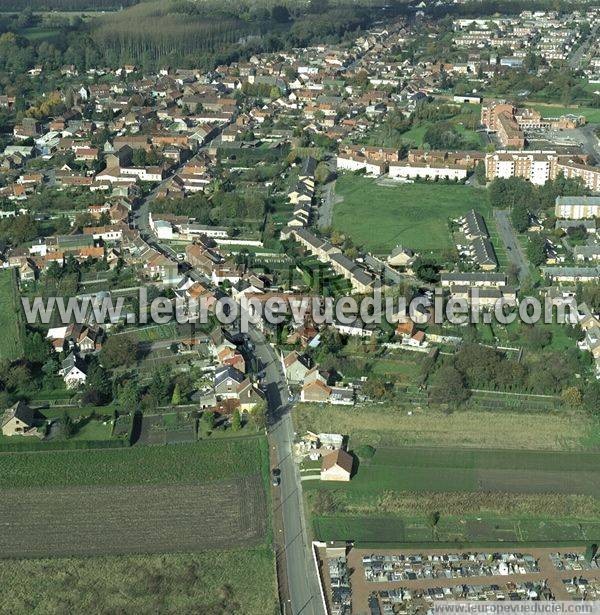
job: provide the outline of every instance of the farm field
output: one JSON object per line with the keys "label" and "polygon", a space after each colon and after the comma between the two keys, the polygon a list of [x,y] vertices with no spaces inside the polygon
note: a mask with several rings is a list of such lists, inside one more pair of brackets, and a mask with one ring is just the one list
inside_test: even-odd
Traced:
{"label": "farm field", "polygon": [[0,537],[0,553],[5,557],[89,556],[94,555],[191,551],[207,548],[218,548],[256,546],[265,541],[267,529],[267,516],[265,512],[265,494],[259,473],[249,476],[193,485],[153,485],[54,487],[3,490],[0,514],[9,527]]}
{"label": "farm field", "polygon": [[459,216],[474,208],[488,218],[490,209],[485,191],[462,185],[447,185],[431,183],[400,184],[391,186],[378,184],[375,180],[349,174],[340,176],[336,183],[336,194],[344,200],[334,206],[333,227],[351,237],[355,243],[377,254],[387,254],[398,244],[419,251],[439,251],[452,247],[451,236],[448,226],[448,220]]}
{"label": "farm field", "polygon": [[266,442],[262,437],[214,441],[159,447],[136,447],[121,449],[24,453],[9,455],[0,455],[0,487],[5,488],[93,485],[158,485],[163,484],[182,485],[251,476],[260,471],[266,461]]}
{"label": "farm field", "polygon": [[349,408],[304,404],[298,404],[293,411],[296,430],[301,435],[308,430],[318,433],[342,433],[351,436],[351,447],[366,443],[375,446],[426,446],[540,450],[584,450],[597,447],[600,443],[597,424],[578,413],[576,416],[566,411],[537,413],[514,412],[507,407],[491,412],[479,410],[463,410],[448,414],[432,409],[423,410],[416,407],[410,407],[412,414],[397,405],[366,405]]}
{"label": "farm field", "polygon": [[[321,540],[352,540],[369,543],[491,543],[500,541],[512,543],[581,542],[600,536],[600,453],[491,450],[436,448],[378,447],[372,459],[361,459],[350,483],[343,484],[306,479],[303,486],[316,537]],[[438,514],[435,524],[431,522],[432,511]]]}
{"label": "farm field", "polygon": [[[0,561],[0,599],[6,612],[55,613],[95,612],[110,613],[124,612],[147,613],[167,612],[174,614],[221,612],[239,612],[239,605],[244,604],[244,615],[273,615],[278,612],[273,557],[272,551],[266,546],[246,549],[208,550],[191,554],[116,556],[81,558],[32,559]],[[31,605],[42,605],[37,610]]]}
{"label": "farm field", "polygon": [[0,359],[5,359],[11,361],[20,358],[23,354],[23,343],[21,327],[21,309],[18,292],[16,285],[15,272],[11,269],[0,271]]}
{"label": "farm field", "polygon": [[[532,451],[479,450],[432,448],[402,448],[382,447],[377,449],[373,458],[361,463],[356,474],[344,489],[348,497],[380,494],[386,492],[485,492],[577,494],[600,497],[600,453]],[[334,489],[340,485],[308,481],[305,488]]]}

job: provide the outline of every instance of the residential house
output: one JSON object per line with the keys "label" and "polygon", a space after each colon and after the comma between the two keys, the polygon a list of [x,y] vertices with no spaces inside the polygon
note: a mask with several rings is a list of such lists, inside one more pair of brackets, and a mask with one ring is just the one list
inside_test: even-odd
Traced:
{"label": "residential house", "polygon": [[24,401],[20,400],[4,412],[2,419],[2,435],[8,437],[16,435],[22,435],[26,434],[35,427],[35,413]]}
{"label": "residential house", "polygon": [[330,453],[322,458],[320,478],[323,481],[331,481],[346,482],[350,481],[353,467],[353,457],[343,449],[339,449]]}

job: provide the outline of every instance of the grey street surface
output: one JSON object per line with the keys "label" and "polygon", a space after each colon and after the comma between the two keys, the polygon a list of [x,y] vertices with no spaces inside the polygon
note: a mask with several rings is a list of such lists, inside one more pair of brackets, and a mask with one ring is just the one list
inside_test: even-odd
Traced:
{"label": "grey street surface", "polygon": [[494,210],[494,217],[496,221],[499,234],[506,248],[508,258],[517,268],[519,281],[522,285],[529,277],[530,273],[529,262],[519,242],[514,229],[510,220],[508,210]]}
{"label": "grey street surface", "polygon": [[333,218],[333,208],[336,201],[335,190],[335,180],[323,186],[321,203],[318,210],[318,226],[322,229],[331,226]]}
{"label": "grey street surface", "polygon": [[579,128],[579,133],[583,141],[583,147],[586,152],[594,157],[598,161],[600,161],[600,142],[593,131],[599,126],[596,124],[587,124]]}
{"label": "grey street surface", "polygon": [[590,34],[586,40],[575,50],[571,56],[568,61],[569,65],[572,69],[578,69],[585,54],[597,40],[596,37],[600,26],[596,25],[591,30]]}
{"label": "grey street surface", "polygon": [[301,615],[325,615],[320,598],[317,575],[310,551],[304,516],[300,475],[292,456],[292,445],[294,433],[287,385],[276,352],[259,331],[251,329],[249,335],[255,348],[254,353],[260,363],[260,368],[265,370],[263,385],[266,394],[270,412],[269,429],[272,444],[276,447],[276,454],[281,472],[281,511],[284,529],[285,555],[291,601],[291,611],[286,604],[285,614]]}
{"label": "grey street surface", "polygon": [[[254,346],[253,353],[258,361],[259,370],[264,370],[263,384],[269,408],[269,431],[271,443],[276,449],[275,453],[281,473],[281,483],[280,487],[281,505],[280,513],[282,517],[289,593],[291,604],[284,605],[284,615],[325,615],[320,596],[317,575],[310,550],[304,515],[300,475],[292,456],[292,447],[294,432],[289,403],[289,392],[277,353],[266,340],[260,331],[252,328],[248,334]],[[139,209],[138,222],[140,229],[146,231],[147,241],[177,263],[176,253],[168,247],[149,235],[148,220],[148,206],[151,199],[158,189],[157,187],[144,201]],[[200,272],[191,269],[186,273],[191,279],[211,283]],[[162,348],[162,344],[170,345],[172,340],[157,343],[156,348]]]}

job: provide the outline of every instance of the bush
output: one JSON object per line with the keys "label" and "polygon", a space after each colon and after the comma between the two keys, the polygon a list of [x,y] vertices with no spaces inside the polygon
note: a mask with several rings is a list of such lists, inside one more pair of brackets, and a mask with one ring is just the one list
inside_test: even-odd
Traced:
{"label": "bush", "polygon": [[362,460],[373,459],[376,449],[369,445],[360,445],[355,451],[356,455]]}

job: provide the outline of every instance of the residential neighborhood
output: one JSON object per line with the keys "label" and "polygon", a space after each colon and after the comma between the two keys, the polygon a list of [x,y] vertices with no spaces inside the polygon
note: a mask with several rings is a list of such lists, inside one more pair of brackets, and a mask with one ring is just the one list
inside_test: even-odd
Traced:
{"label": "residential neighborhood", "polygon": [[598,600],[600,525],[600,7],[593,2],[340,1],[319,3],[146,0],[7,0],[0,10],[0,376],[2,516],[6,526],[0,544],[1,599],[7,613],[47,612],[362,615],[430,613],[442,602]]}

